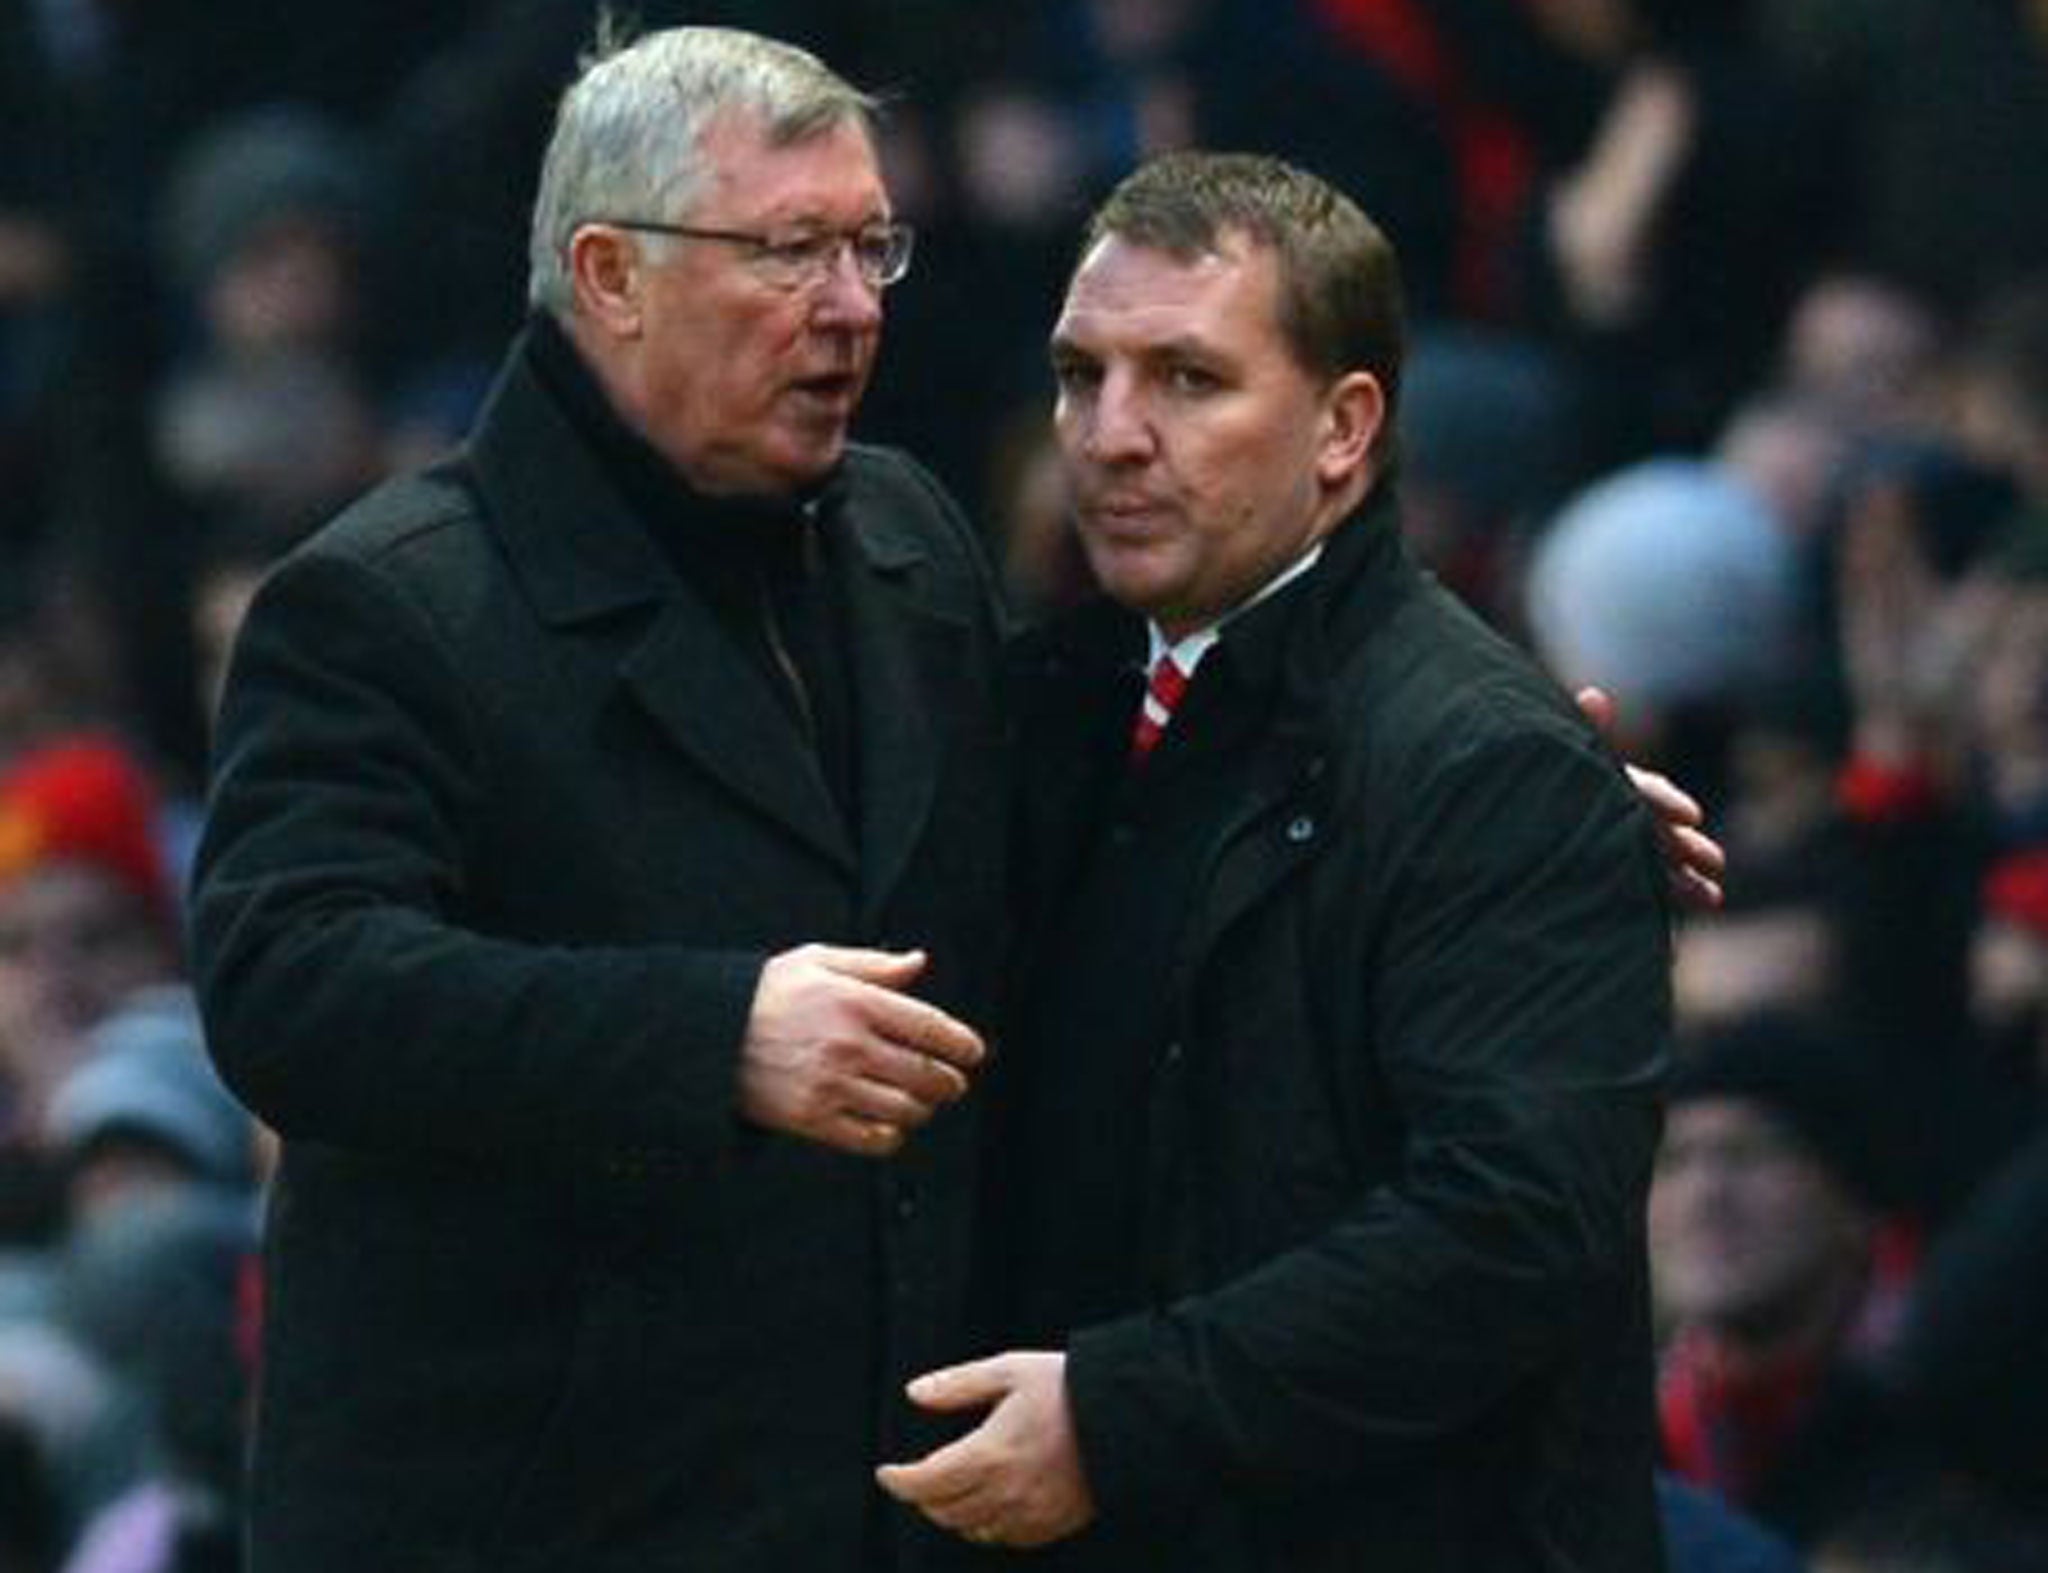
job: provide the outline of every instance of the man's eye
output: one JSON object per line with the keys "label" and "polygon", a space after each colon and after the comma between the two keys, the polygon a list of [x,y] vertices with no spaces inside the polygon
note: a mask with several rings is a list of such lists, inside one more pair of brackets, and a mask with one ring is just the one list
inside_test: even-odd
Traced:
{"label": "man's eye", "polygon": [[809,268],[828,260],[839,244],[836,236],[820,234],[792,238],[768,243],[764,248],[765,254],[776,263],[796,268]]}
{"label": "man's eye", "polygon": [[1201,367],[1190,365],[1176,365],[1169,368],[1166,374],[1167,385],[1176,393],[1197,395],[1212,392],[1221,387],[1221,381],[1215,374]]}
{"label": "man's eye", "polygon": [[1083,392],[1093,387],[1099,380],[1099,371],[1089,363],[1081,361],[1055,361],[1052,369],[1055,382],[1060,390],[1068,393]]}

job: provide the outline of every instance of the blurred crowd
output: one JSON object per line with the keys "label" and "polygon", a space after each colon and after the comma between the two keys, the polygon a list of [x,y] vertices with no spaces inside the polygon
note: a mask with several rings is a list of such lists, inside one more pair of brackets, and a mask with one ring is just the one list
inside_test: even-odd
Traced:
{"label": "blurred crowd", "polygon": [[[899,209],[920,231],[860,433],[914,449],[974,512],[1025,616],[1060,606],[1082,589],[1048,444],[1044,334],[1085,211],[1138,157],[1185,144],[1270,150],[1333,177],[1386,226],[1406,261],[1413,341],[1400,407],[1407,531],[1437,573],[1568,683],[1599,682],[1619,698],[1628,752],[1693,788],[1732,855],[1725,910],[1684,920],[1677,941],[1681,1062],[1650,1212],[1668,1485],[1683,1502],[1746,1514],[1818,1573],[1999,1573],[2048,1565],[2048,631],[2048,3],[2006,0],[646,0],[644,22],[732,22],[804,43],[889,101],[883,153]],[[522,312],[529,189],[555,97],[593,31],[592,0],[336,0],[283,13],[256,0],[0,0],[0,1573],[145,1573],[236,1566],[231,1521],[258,1295],[250,1265],[268,1143],[214,1080],[182,971],[179,905],[216,681],[241,608],[263,566],[366,485],[458,441]],[[1681,1556],[1706,1552],[1673,1509]]]}

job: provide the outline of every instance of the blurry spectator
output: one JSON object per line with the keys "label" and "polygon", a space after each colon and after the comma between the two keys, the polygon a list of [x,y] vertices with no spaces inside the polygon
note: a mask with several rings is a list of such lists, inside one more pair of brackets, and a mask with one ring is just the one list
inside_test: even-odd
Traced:
{"label": "blurry spectator", "polygon": [[1785,392],[1812,401],[1856,431],[1897,432],[1924,428],[1932,418],[1945,344],[1944,326],[1932,305],[1909,288],[1867,272],[1831,271],[1819,275],[1800,292],[1785,328],[1779,377]]}
{"label": "blurry spectator", "polygon": [[1822,396],[1770,389],[1738,405],[1715,441],[1714,458],[1762,499],[1797,550],[1825,532],[1845,467],[1849,464],[1860,432],[1856,424]]}
{"label": "blurry spectator", "polygon": [[1448,325],[1417,333],[1404,373],[1399,409],[1404,531],[1421,560],[1473,607],[1510,634],[1523,629],[1523,609],[1518,603],[1522,553],[1538,519],[1557,504],[1579,467],[1575,387],[1554,356],[1535,343],[1496,332]]}
{"label": "blurry spectator", "polygon": [[1077,604],[1094,585],[1072,521],[1070,496],[1049,425],[1042,411],[1021,412],[1001,435],[992,463],[991,506],[1000,540],[1000,569],[1007,600],[1014,611],[1029,621],[1048,617]]}
{"label": "blurry spectator", "polygon": [[1811,1573],[2037,1573],[2048,1565],[2048,1522],[1963,1482],[1943,1482],[1878,1506],[1831,1535],[1815,1551]]}
{"label": "blurry spectator", "polygon": [[1660,1471],[1657,1480],[1658,1502],[1665,1532],[1669,1573],[1801,1573],[1803,1563],[1787,1543],[1735,1509],[1717,1494]]}
{"label": "blurry spectator", "polygon": [[98,1214],[161,1194],[201,1186],[231,1195],[247,1195],[255,1184],[255,1135],[251,1120],[221,1084],[206,1053],[199,1016],[190,991],[182,985],[147,989],[94,1028],[85,1061],[56,1089],[49,1117],[49,1140],[65,1159],[74,1225],[87,1224]]}
{"label": "blurry spectator", "polygon": [[[1855,713],[1855,747],[1859,758],[1928,769],[1960,788],[1972,749],[2021,746],[2024,715],[2010,708],[1972,728],[1968,690],[1998,670],[1989,664],[1995,639],[2020,633],[2009,621],[2024,601],[2015,578],[1991,557],[2011,526],[2018,495],[2008,479],[1936,443],[1895,441],[1871,448],[1843,477],[1831,541],[1835,631],[1841,670]],[[2015,650],[2023,668],[2048,648]]]}
{"label": "blurry spectator", "polygon": [[2048,14],[2038,0],[1773,0],[1759,9],[1763,38],[1775,53],[1838,107],[1851,141],[1834,155],[1831,184],[1854,205],[1854,251],[1874,267],[1926,293],[1945,311],[1960,310],[2022,274],[2048,266],[2048,204],[2040,199],[2039,171],[2048,165]]}
{"label": "blurry spectator", "polygon": [[1711,1487],[1797,1541],[1808,1539],[1882,1487],[1907,1457],[1887,1423],[1865,1366],[1896,1308],[1897,1285],[1878,1272],[1877,1225],[1891,1179],[1861,1101],[1863,1090],[1853,1058],[1830,1040],[1780,1022],[1756,1021],[1697,1042],[1679,1064],[1648,1210],[1655,1309],[1668,1334],[1660,1372],[1659,1407],[1665,1459],[1682,1478]]}
{"label": "blurry spectator", "polygon": [[33,1312],[0,1321],[0,1428],[17,1425],[33,1438],[56,1498],[60,1543],[68,1543],[80,1522],[125,1488],[139,1465],[124,1392],[113,1375],[76,1335],[54,1323],[54,1291]]}
{"label": "blurry spectator", "polygon": [[228,511],[211,518],[200,540],[193,569],[191,618],[200,707],[210,722],[216,711],[235,636],[263,574],[318,522],[318,518],[277,513]]}
{"label": "blurry spectator", "polygon": [[1831,769],[1794,715],[1746,718],[1730,749],[1727,807],[1720,821],[1740,850],[1731,863],[1724,909],[1687,918],[1675,936],[1673,989],[1680,1030],[1707,1031],[1762,1013],[1809,1019],[1825,1014],[1843,969],[1828,896],[1840,868],[1840,849],[1829,832],[1834,806]]}
{"label": "blurry spectator", "polygon": [[81,686],[67,667],[50,615],[50,598],[44,578],[32,562],[14,559],[0,566],[0,768],[52,735],[78,724],[89,714]]}
{"label": "blurry spectator", "polygon": [[55,1573],[61,1538],[59,1507],[43,1458],[32,1433],[14,1418],[0,1414],[0,1573]]}
{"label": "blurry spectator", "polygon": [[382,473],[377,413],[351,369],[331,357],[292,353],[247,361],[213,360],[168,382],[158,401],[155,440],[163,471],[187,496],[210,509],[271,517],[281,521],[323,518]]}
{"label": "blurry spectator", "polygon": [[190,310],[192,338],[154,394],[152,449],[163,474],[184,498],[206,508],[300,519],[323,517],[378,477],[381,444],[360,332],[373,317],[364,269],[374,249],[373,170],[365,154],[342,129],[305,110],[279,106],[225,119],[183,153],[173,172],[161,231],[169,270]]}
{"label": "blurry spectator", "polygon": [[[2041,1419],[2048,1410],[2048,1189],[2048,1127],[2039,1127],[2031,1143],[2007,1162],[1948,1226],[1929,1253],[1891,1365],[1894,1380],[1911,1419],[1939,1448],[1953,1469],[1991,1490],[2048,1514],[2048,1452],[2041,1443]],[[2027,1566],[2048,1567],[2048,1557]]]}
{"label": "blurry spectator", "polygon": [[1969,641],[1961,675],[1968,697],[1962,714],[1976,782],[2002,845],[2015,846],[2048,839],[2048,515],[2023,526],[2000,562],[1997,577],[1979,588],[1955,614],[1966,626],[1949,634],[1951,643]]}
{"label": "blurry spectator", "polygon": [[1973,936],[1969,986],[1972,1018],[1992,1048],[2029,1079],[2038,1099],[2048,1091],[2048,847],[2034,846],[2011,853],[1993,863],[1984,877],[1982,916]]}
{"label": "blurry spectator", "polygon": [[1416,104],[1436,127],[1448,162],[1446,189],[1453,195],[1446,276],[1421,292],[1425,301],[1440,299],[1461,317],[1486,322],[1505,320],[1525,305],[1512,261],[1545,173],[1571,161],[1589,140],[1636,29],[1628,0],[1309,0],[1308,6],[1343,47],[1354,51]]}
{"label": "blurry spectator", "polygon": [[2048,272],[1991,297],[1982,308],[1961,349],[1957,380],[1956,434],[1964,447],[1984,462],[2007,469],[2035,508],[2048,511]]}
{"label": "blurry spectator", "polygon": [[165,1195],[90,1219],[70,1242],[63,1265],[60,1318],[135,1393],[143,1468],[135,1482],[88,1521],[65,1567],[66,1573],[221,1573],[239,1567],[237,1511],[250,1375],[243,1362],[239,1317],[256,1235],[253,1212],[246,1203],[190,1192]]}
{"label": "blurry spectator", "polygon": [[1570,351],[1592,388],[1591,435],[1607,464],[1666,449],[1694,450],[1709,440],[1737,401],[1761,382],[1796,287],[1837,243],[1840,201],[1825,118],[1801,82],[1755,49],[1751,0],[1625,0],[1610,26],[1628,45],[1604,115],[1584,154],[1556,173],[1541,208],[1527,291],[1541,304],[1539,320]]}
{"label": "blurry spectator", "polygon": [[222,120],[181,154],[169,180],[162,236],[172,276],[193,307],[206,352],[233,359],[282,352],[346,355],[353,350],[363,311],[363,267],[371,229],[372,173],[364,155],[341,129],[302,109],[273,107]]}
{"label": "blurry spectator", "polygon": [[177,904],[159,842],[158,802],[146,775],[125,751],[104,737],[68,737],[35,750],[0,775],[0,1053],[7,1095],[7,1128],[14,1140],[34,1139],[53,1089],[84,1053],[87,1032],[136,989],[175,978],[179,959]]}
{"label": "blurry spectator", "polygon": [[2033,1071],[2009,1041],[2022,1022],[1998,1020],[1989,997],[1972,1001],[1970,949],[1984,944],[1983,870],[2037,833],[2048,796],[2048,707],[2041,698],[2048,667],[2048,621],[2029,610],[2048,598],[2027,585],[2020,556],[1998,545],[2010,485],[1939,450],[1881,451],[1851,479],[1833,545],[1835,617],[1849,744],[1836,784],[1840,854],[1827,896],[1841,959],[1836,995],[1913,1163],[1918,1202],[1936,1220],[1952,1211],[2020,1137],[2037,1099]]}

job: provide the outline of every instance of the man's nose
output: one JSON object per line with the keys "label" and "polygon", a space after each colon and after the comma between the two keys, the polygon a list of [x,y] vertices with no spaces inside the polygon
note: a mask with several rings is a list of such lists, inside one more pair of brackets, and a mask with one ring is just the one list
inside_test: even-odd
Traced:
{"label": "man's nose", "polygon": [[1129,379],[1114,372],[1104,378],[1093,399],[1084,434],[1088,456],[1100,463],[1128,462],[1149,457],[1153,446],[1153,433],[1143,403]]}
{"label": "man's nose", "polygon": [[881,289],[863,276],[851,247],[843,245],[836,250],[815,296],[814,315],[818,322],[841,328],[872,329],[882,321]]}

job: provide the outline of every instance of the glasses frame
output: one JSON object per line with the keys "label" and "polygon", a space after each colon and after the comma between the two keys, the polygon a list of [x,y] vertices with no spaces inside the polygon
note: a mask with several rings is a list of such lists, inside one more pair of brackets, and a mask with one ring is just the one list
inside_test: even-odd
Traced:
{"label": "glasses frame", "polygon": [[[599,218],[584,221],[624,230],[722,243],[747,248],[752,262],[789,270],[788,279],[770,281],[793,292],[815,290],[827,280],[841,253],[849,254],[862,281],[878,293],[901,281],[908,273],[914,249],[915,229],[909,222],[893,219],[876,221],[854,230],[836,230],[787,241],[756,232],[678,224],[664,221]],[[872,270],[864,263],[860,249],[861,238],[879,233],[895,255]],[[828,239],[834,243],[833,250],[816,262],[794,260],[788,253],[794,247],[807,246]]]}

